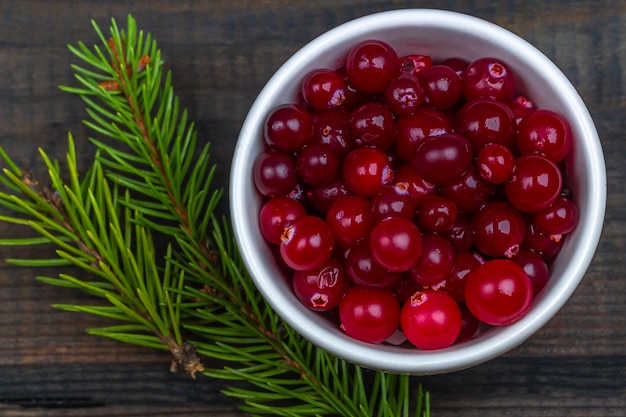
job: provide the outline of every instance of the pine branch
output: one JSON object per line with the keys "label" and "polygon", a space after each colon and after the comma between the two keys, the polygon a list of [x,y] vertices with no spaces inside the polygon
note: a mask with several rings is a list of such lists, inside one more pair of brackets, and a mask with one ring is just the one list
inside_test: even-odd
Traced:
{"label": "pine branch", "polygon": [[[59,165],[40,152],[49,172],[52,188],[43,187],[25,171],[20,170],[0,148],[0,156],[7,166],[0,181],[10,192],[0,194],[0,204],[17,214],[0,217],[1,220],[29,226],[41,234],[41,239],[0,239],[0,244],[41,244],[48,241],[57,247],[57,259],[16,261],[24,264],[71,265],[88,274],[86,279],[63,273],[56,278],[41,277],[42,282],[80,289],[105,301],[101,306],[56,305],[62,309],[98,315],[122,322],[118,325],[88,331],[92,334],[171,352],[176,363],[192,375],[200,371],[206,376],[248,382],[248,387],[232,386],[223,392],[244,402],[241,409],[255,415],[309,416],[316,415],[371,416],[408,416],[411,408],[417,416],[429,415],[428,405],[422,409],[423,394],[420,387],[414,389],[408,376],[366,370],[333,356],[311,344],[288,326],[271,308],[255,288],[239,256],[228,219],[217,217],[216,208],[224,191],[211,187],[216,167],[210,163],[209,144],[198,145],[195,130],[173,91],[171,72],[164,73],[160,52],[151,36],[138,31],[134,19],[130,16],[125,30],[121,30],[113,19],[108,39],[94,22],[93,26],[102,44],[91,49],[81,43],[69,48],[83,64],[73,66],[79,87],[61,87],[83,99],[90,119],[85,122],[100,139],[91,139],[98,150],[92,167],[81,179],[71,136],[67,158],[68,180],[63,182]],[[229,363],[222,369],[205,369],[195,354]],[[167,242],[165,252],[160,254],[154,244],[155,235]],[[184,343],[182,333],[188,334],[196,340]]]}

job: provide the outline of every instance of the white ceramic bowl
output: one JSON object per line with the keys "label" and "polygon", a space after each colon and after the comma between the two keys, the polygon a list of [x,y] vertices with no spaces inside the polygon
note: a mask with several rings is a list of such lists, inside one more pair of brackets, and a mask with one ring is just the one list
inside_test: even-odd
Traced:
{"label": "white ceramic bowl", "polygon": [[[597,247],[603,222],[606,200],[606,173],[600,141],[589,113],[576,90],[560,70],[537,49],[516,35],[492,23],[460,13],[425,9],[410,9],[385,12],[360,18],[341,25],[316,38],[293,55],[267,83],[252,106],[242,127],[232,163],[229,198],[233,226],[239,249],[252,278],[260,291],[279,315],[302,335],[316,345],[348,361],[374,369],[415,374],[431,374],[455,371],[479,364],[506,352],[522,343],[545,324],[567,301],[585,274]],[[326,67],[336,68],[341,67],[349,49],[358,42],[367,39],[378,39],[390,43],[401,55],[411,53],[430,54],[435,60],[450,57],[459,57],[471,60],[485,56],[498,57],[508,64],[518,76],[521,88],[538,106],[559,112],[570,121],[575,139],[574,147],[567,160],[566,182],[572,190],[580,211],[580,221],[575,231],[568,236],[562,250],[551,266],[551,279],[542,292],[536,297],[528,314],[515,324],[491,329],[473,340],[441,350],[426,351],[383,344],[366,344],[346,336],[339,328],[303,306],[294,295],[286,277],[275,261],[272,252],[259,231],[258,216],[262,201],[252,181],[252,167],[256,158],[264,150],[263,124],[271,109],[280,104],[296,101],[302,76],[311,69]]]}

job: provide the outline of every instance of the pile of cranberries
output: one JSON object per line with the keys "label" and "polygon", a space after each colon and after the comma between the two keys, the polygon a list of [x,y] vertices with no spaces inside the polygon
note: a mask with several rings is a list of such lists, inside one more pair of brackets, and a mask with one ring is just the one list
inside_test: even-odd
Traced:
{"label": "pile of cranberries", "polygon": [[401,56],[387,43],[371,39],[352,47],[342,68],[314,70],[304,76],[301,86],[302,101],[278,106],[267,116],[263,137],[266,147],[253,166],[254,184],[265,198],[259,218],[261,232],[291,276],[294,294],[309,308],[330,315],[348,335],[365,342],[378,343],[401,331],[408,342],[421,349],[440,349],[473,337],[483,327],[511,324],[523,317],[549,277],[549,261],[559,252],[564,236],[572,231],[578,219],[578,210],[562,180],[563,161],[572,146],[572,132],[566,119],[551,110],[539,109],[517,89],[515,76],[505,62],[489,56],[470,62],[454,57],[435,63],[430,56],[417,54]]}

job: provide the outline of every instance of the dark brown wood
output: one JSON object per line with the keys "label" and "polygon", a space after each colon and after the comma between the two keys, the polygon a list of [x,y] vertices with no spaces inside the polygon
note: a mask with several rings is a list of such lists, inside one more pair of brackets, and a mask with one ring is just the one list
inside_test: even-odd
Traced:
{"label": "dark brown wood", "polygon": [[[392,8],[431,7],[432,1],[345,1],[329,0],[298,2],[279,0],[145,1],[6,0],[0,3],[0,146],[8,150],[21,166],[41,171],[36,148],[41,147],[52,156],[63,157],[69,130],[77,140],[79,157],[87,165],[93,150],[86,140],[89,133],[83,126],[84,108],[79,98],[60,92],[58,85],[74,83],[70,63],[75,62],[65,46],[81,40],[91,45],[97,41],[89,19],[106,28],[112,17],[123,23],[130,12],[137,20],[140,27],[157,38],[168,68],[172,69],[177,93],[197,125],[200,139],[213,141],[213,158],[219,165],[217,185],[226,186],[230,159],[240,126],[252,101],[274,70],[302,45],[331,27],[356,17]],[[606,155],[609,195],[604,232],[598,251],[585,279],[566,306],[545,327],[524,344],[504,356],[470,370],[420,379],[431,392],[435,416],[626,416],[626,273],[624,254],[626,187],[624,124],[626,53],[626,2],[603,0],[592,2],[581,0],[502,2],[479,0],[439,2],[437,6],[471,14],[497,23],[527,39],[554,60],[576,86],[594,117]],[[169,373],[168,355],[86,335],[84,328],[108,324],[105,320],[54,310],[51,303],[90,303],[90,297],[76,291],[51,287],[34,280],[37,275],[54,276],[55,270],[16,268],[4,262],[5,258],[34,256],[32,248],[0,248],[0,416],[176,416],[213,415],[223,417],[240,416],[237,403],[219,393],[223,382]],[[25,235],[29,232],[0,222],[0,236]]]}

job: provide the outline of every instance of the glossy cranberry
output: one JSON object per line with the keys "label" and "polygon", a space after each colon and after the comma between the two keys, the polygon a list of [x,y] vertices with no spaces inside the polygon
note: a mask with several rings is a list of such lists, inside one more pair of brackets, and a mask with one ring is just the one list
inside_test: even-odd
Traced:
{"label": "glossy cranberry", "polygon": [[476,334],[480,326],[480,321],[472,314],[464,303],[458,305],[461,312],[461,329],[457,338],[454,343],[456,344],[472,339]]}
{"label": "glossy cranberry", "polygon": [[467,170],[458,177],[446,183],[441,186],[440,195],[454,201],[459,212],[470,213],[475,212],[489,200],[494,191],[494,186],[482,178],[474,165],[470,165]]}
{"label": "glossy cranberry", "polygon": [[358,44],[350,50],[346,59],[346,71],[352,85],[358,90],[369,93],[374,93],[383,92],[392,78],[396,76],[399,70],[399,59],[395,50],[388,44],[379,40],[367,40]]}
{"label": "glossy cranberry", "polygon": [[407,55],[400,58],[400,71],[417,77],[420,72],[425,69],[430,68],[433,64],[432,59],[429,55],[414,54],[410,54],[412,55]]}
{"label": "glossy cranberry", "polygon": [[413,165],[421,176],[426,180],[437,185],[443,184],[454,179],[463,173],[473,163],[473,155],[469,141],[461,135],[454,133],[448,133],[426,138],[419,142],[415,148],[412,160]]}
{"label": "glossy cranberry", "polygon": [[424,99],[424,93],[420,83],[416,77],[410,74],[404,73],[400,73],[398,76],[391,80],[386,89],[384,95],[386,103],[394,114],[399,115],[408,115],[414,112],[422,103]]}
{"label": "glossy cranberry", "polygon": [[353,245],[349,251],[345,261],[347,274],[352,283],[374,289],[389,289],[395,287],[401,279],[401,274],[388,271],[375,261],[370,249],[368,240],[364,239]]}
{"label": "glossy cranberry", "polygon": [[513,171],[515,164],[515,158],[510,149],[500,144],[492,143],[482,147],[478,153],[476,163],[480,176],[490,183],[499,184],[506,182],[510,177]]}
{"label": "glossy cranberry", "polygon": [[511,149],[515,144],[517,126],[514,114],[506,104],[492,99],[475,99],[464,104],[458,112],[455,121],[455,127],[458,132],[466,137],[470,142],[475,153],[477,153],[485,145],[491,143],[497,143]]}
{"label": "glossy cranberry", "polygon": [[421,237],[420,232],[416,225],[411,221],[401,217],[391,217],[378,223],[373,227],[369,237],[369,241],[370,249],[375,260],[384,268],[393,272],[402,272],[411,268],[416,262],[421,252]]}
{"label": "glossy cranberry", "polygon": [[532,218],[526,220],[527,231],[523,243],[523,247],[529,249],[538,254],[546,261],[553,259],[559,252],[564,242],[563,238],[554,239],[552,235],[541,233],[532,220]]}
{"label": "glossy cranberry", "polygon": [[358,340],[369,343],[379,343],[391,336],[398,327],[400,319],[400,306],[394,294],[388,290],[373,290],[356,284],[348,290],[341,301],[339,307],[339,315],[342,329],[350,336]]}
{"label": "glossy cranberry", "polygon": [[339,198],[330,206],[326,214],[326,221],[330,226],[335,237],[335,242],[340,246],[344,248],[349,248],[361,239],[365,239],[368,235],[373,225],[373,221],[371,213],[371,204],[369,200],[363,197],[352,195],[348,195]]}
{"label": "glossy cranberry", "polygon": [[329,183],[335,178],[338,172],[340,163],[338,155],[334,152],[330,146],[317,143],[312,143],[302,148],[298,153],[296,159],[296,166],[298,174],[303,181],[312,186],[321,186]]}
{"label": "glossy cranberry", "polygon": [[259,217],[259,225],[261,233],[266,240],[275,245],[279,245],[281,241],[281,237],[285,228],[306,214],[306,210],[300,203],[293,199],[288,197],[277,197],[267,200],[262,206]]}
{"label": "glossy cranberry", "polygon": [[308,199],[307,192],[309,186],[300,180],[299,180],[294,188],[286,196],[296,201],[302,205],[307,211],[312,207]]}
{"label": "glossy cranberry", "polygon": [[453,130],[451,119],[444,113],[438,110],[429,107],[421,106],[412,115],[401,117],[396,118],[397,135],[395,139],[395,148],[399,156],[405,161],[411,161],[415,147],[420,141],[427,137],[440,135],[446,133],[451,133]]}
{"label": "glossy cranberry", "polygon": [[453,246],[445,237],[430,233],[426,233],[422,235],[422,248],[421,253],[415,265],[409,271],[411,278],[416,282],[423,287],[431,287],[439,284],[447,278],[451,271],[454,263],[455,253]]}
{"label": "glossy cranberry", "polygon": [[473,270],[482,264],[471,252],[465,251],[466,252],[457,253],[453,263],[452,268],[440,290],[445,291],[458,302],[463,302],[465,298],[464,288],[467,275]]}
{"label": "glossy cranberry", "polygon": [[382,188],[378,193],[373,196],[371,201],[372,219],[376,223],[389,217],[403,217],[412,220],[416,213],[417,205],[410,193],[408,183],[401,182],[394,185],[389,185]]}
{"label": "glossy cranberry", "polygon": [[461,80],[464,76],[467,68],[470,62],[462,58],[456,57],[451,57],[443,60],[440,64],[452,68],[457,74]]}
{"label": "glossy cranberry", "polygon": [[330,226],[322,219],[318,217],[310,215],[305,215],[294,222],[284,229],[280,245],[280,253],[285,263],[291,268],[295,270],[309,270],[320,267],[329,259],[334,247],[334,237]]}
{"label": "glossy cranberry", "polygon": [[437,186],[425,180],[420,176],[411,163],[406,163],[399,166],[394,172],[394,180],[395,184],[402,187],[407,186],[408,193],[409,193],[417,205],[419,206],[427,196],[437,194]]}
{"label": "glossy cranberry", "polygon": [[262,195],[269,197],[285,196],[293,190],[298,181],[298,177],[295,162],[291,156],[284,152],[280,151],[269,150],[262,153],[256,160],[253,169],[253,180],[256,187]]}
{"label": "glossy cranberry", "polygon": [[418,216],[419,224],[427,231],[440,233],[449,231],[455,223],[458,214],[458,210],[454,201],[444,197],[436,195],[432,195],[424,199],[418,209]]}
{"label": "glossy cranberry", "polygon": [[466,70],[463,80],[463,95],[469,101],[481,98],[490,97],[502,102],[507,103],[513,100],[516,90],[516,84],[513,72],[508,67],[505,63],[498,59],[489,57],[480,58],[470,63]]}
{"label": "glossy cranberry", "polygon": [[564,117],[552,111],[545,109],[537,109],[522,119],[519,125],[517,140],[517,145],[520,151],[524,154],[538,152],[544,155],[550,160],[555,163],[562,161],[567,155],[572,147],[573,139],[570,125]]}
{"label": "glossy cranberry", "polygon": [[354,87],[350,80],[344,66],[338,71],[343,75],[344,83],[346,87],[345,93],[346,93],[345,99],[342,105],[342,108],[351,111],[362,105],[372,101],[376,101],[376,94],[368,93],[359,90]]}
{"label": "glossy cranberry", "polygon": [[311,141],[313,133],[313,125],[311,117],[307,110],[301,106],[296,104],[285,104],[276,108],[271,112],[264,125],[264,134],[265,142],[272,148],[287,152],[295,152]]}
{"label": "glossy cranberry", "polygon": [[578,221],[579,216],[577,206],[574,201],[563,196],[559,196],[552,205],[545,209],[538,212],[533,215],[533,222],[541,233],[550,235],[553,240],[560,239],[562,235],[568,234],[574,230]]}
{"label": "glossy cranberry", "polygon": [[435,65],[420,72],[418,76],[424,92],[424,102],[433,107],[440,110],[447,110],[457,103],[461,97],[462,93],[462,84],[460,79],[455,70],[445,65]]}
{"label": "glossy cranberry", "polygon": [[511,177],[505,184],[505,192],[507,197],[511,204],[523,212],[532,213],[540,211],[550,206],[557,198],[560,194],[562,189],[562,176],[560,170],[555,164],[545,157],[539,154],[529,154],[523,155],[516,159],[516,163]]}
{"label": "glossy cranberry", "polygon": [[393,143],[396,133],[396,129],[394,116],[386,106],[380,103],[374,102],[370,102],[359,107],[351,113],[349,121],[349,130],[352,138],[357,146],[363,146],[374,147],[380,149],[386,149]]}
{"label": "glossy cranberry", "polygon": [[342,105],[345,99],[345,90],[346,88],[343,77],[338,71],[321,68],[310,71],[303,79],[301,86],[301,94],[306,103],[310,105],[313,109],[320,110],[327,110]]}
{"label": "glossy cranberry", "polygon": [[353,150],[347,155],[344,161],[342,169],[343,179],[347,188],[353,193],[365,197],[370,197],[377,193],[384,186],[393,182],[393,171],[389,160],[385,152],[376,148],[361,147]]}
{"label": "glossy cranberry", "polygon": [[489,201],[473,216],[474,243],[480,251],[486,255],[493,257],[511,257],[517,253],[524,239],[526,231],[526,225],[523,217],[520,212],[513,207],[509,203],[502,201]]}
{"label": "glossy cranberry", "polygon": [[322,186],[314,187],[307,190],[306,194],[308,202],[312,205],[314,209],[321,214],[325,215],[332,204],[338,199],[351,194],[341,177],[341,175],[329,183]]}
{"label": "glossy cranberry", "polygon": [[342,160],[354,146],[353,141],[350,136],[348,124],[350,113],[342,108],[338,108],[330,110],[311,113],[313,124],[313,135],[311,143],[318,143],[327,145],[331,147]]}
{"label": "glossy cranberry", "polygon": [[401,303],[405,303],[412,296],[418,291],[425,289],[418,284],[412,279],[408,273],[402,273],[399,281],[393,286],[392,290],[398,299]]}
{"label": "glossy cranberry", "polygon": [[418,348],[425,350],[441,349],[452,345],[459,335],[461,328],[461,312],[456,302],[447,293],[431,290],[423,290],[415,293],[410,299],[406,301],[401,311],[400,322],[402,330],[409,341]]}
{"label": "glossy cranberry", "polygon": [[472,247],[474,240],[474,234],[472,220],[472,215],[465,213],[458,213],[454,223],[451,228],[447,231],[445,233],[446,238],[450,241],[457,253],[458,252],[463,252],[467,251]]}
{"label": "glossy cranberry", "polygon": [[532,286],[529,278],[522,268],[511,260],[495,259],[486,262],[473,270],[467,276],[465,288],[465,301],[468,308],[476,318],[487,324],[494,325],[506,325],[514,323],[523,317],[530,307],[532,299]]}
{"label": "glossy cranberry", "polygon": [[508,103],[509,108],[510,108],[515,116],[516,122],[519,123],[526,116],[536,109],[534,103],[527,97],[523,95],[519,95],[512,100],[512,101]]}
{"label": "glossy cranberry", "polygon": [[292,282],[293,290],[297,297],[305,306],[314,311],[328,311],[336,308],[350,286],[350,282],[345,272],[343,263],[332,257],[320,267],[311,270],[303,271],[295,271],[293,275]]}
{"label": "glossy cranberry", "polygon": [[545,286],[549,279],[549,269],[545,261],[537,253],[525,248],[521,248],[519,252],[513,257],[510,259],[522,267],[530,279],[533,291],[533,296],[536,296]]}

